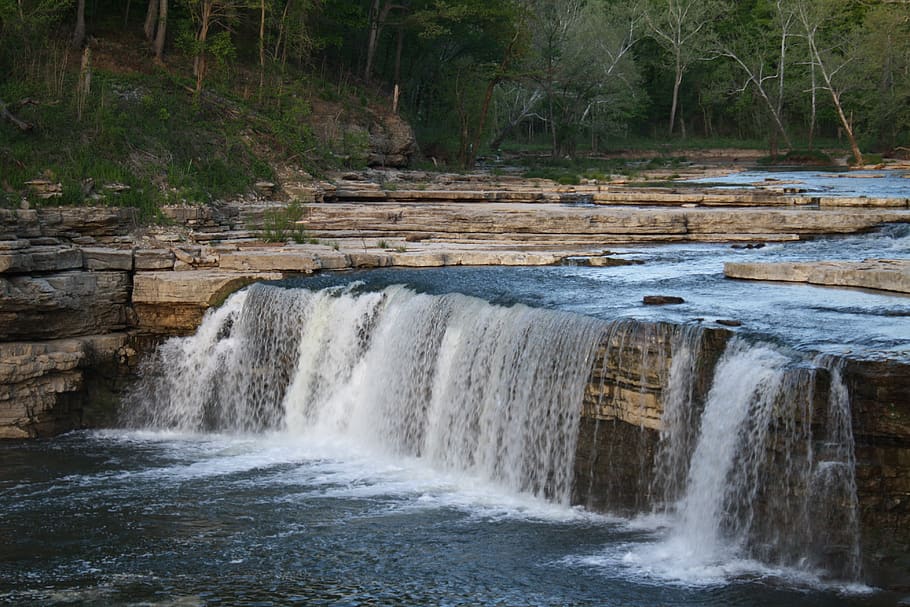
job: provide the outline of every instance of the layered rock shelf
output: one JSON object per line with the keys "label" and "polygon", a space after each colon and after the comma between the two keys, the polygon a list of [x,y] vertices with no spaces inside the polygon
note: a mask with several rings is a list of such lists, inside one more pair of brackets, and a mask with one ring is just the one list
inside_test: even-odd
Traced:
{"label": "layered rock shelf", "polygon": [[[733,333],[727,329],[674,326],[666,323],[623,321],[616,323],[597,351],[584,397],[576,455],[573,502],[593,509],[632,514],[651,509],[660,498],[655,492],[657,454],[662,431],[668,379],[679,345],[684,341],[697,352],[691,390],[692,402],[705,402],[718,361]],[[859,523],[866,580],[885,586],[902,587],[910,581],[907,574],[910,558],[910,365],[893,361],[846,360],[842,373],[851,401]],[[812,413],[808,418],[814,436],[825,437],[831,421],[825,413],[832,378],[826,369],[816,369],[810,391]],[[785,420],[778,429],[786,432],[801,420]],[[813,447],[822,459],[825,447],[823,437]],[[675,476],[685,482],[686,470],[680,470]],[[687,340],[677,339],[681,332],[689,331]],[[761,496],[756,496],[756,507],[761,507]]]}
{"label": "layered rock shelf", "polygon": [[[596,266],[630,263],[609,253],[607,246],[639,243],[690,242],[756,243],[795,240],[820,234],[863,232],[884,223],[910,221],[905,200],[834,202],[796,196],[783,191],[700,191],[690,188],[631,188],[618,184],[557,185],[543,180],[411,173],[339,174],[333,181],[297,187],[290,194],[303,203],[299,221],[285,225],[286,243],[263,243],[264,229],[289,206],[287,202],[252,201],[163,208],[169,227],[141,226],[135,210],[111,208],[59,208],[0,210],[0,343],[23,352],[49,347],[48,361],[70,359],[53,355],[58,340],[113,335],[118,339],[93,346],[76,367],[47,368],[46,376],[58,379],[28,384],[15,375],[0,377],[3,426],[9,436],[39,435],[68,429],[67,423],[45,424],[43,415],[81,389],[79,382],[59,379],[91,361],[130,360],[122,348],[195,330],[205,311],[245,284],[323,271],[381,267],[435,267],[457,265],[547,265],[566,262]],[[66,415],[72,427],[80,425],[79,415]],[[873,272],[877,276],[890,271],[884,266]],[[857,286],[882,288],[867,282]]]}
{"label": "layered rock shelf", "polygon": [[825,286],[852,287],[906,293],[910,293],[910,261],[904,260],[868,259],[860,262],[840,261],[754,263],[725,263],[724,274],[729,278],[768,281],[799,282]]}

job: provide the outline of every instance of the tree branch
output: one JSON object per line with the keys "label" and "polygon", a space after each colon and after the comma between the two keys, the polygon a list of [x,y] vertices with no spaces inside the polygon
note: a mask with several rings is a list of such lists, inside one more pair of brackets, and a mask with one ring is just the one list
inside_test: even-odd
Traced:
{"label": "tree branch", "polygon": [[33,129],[33,125],[18,118],[9,111],[5,102],[0,98],[0,118],[9,122],[24,132],[28,132]]}

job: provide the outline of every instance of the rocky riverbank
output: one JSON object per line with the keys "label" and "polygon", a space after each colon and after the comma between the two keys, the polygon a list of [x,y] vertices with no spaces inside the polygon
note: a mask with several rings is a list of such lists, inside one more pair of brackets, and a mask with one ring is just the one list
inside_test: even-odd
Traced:
{"label": "rocky riverbank", "polygon": [[[866,231],[885,223],[910,222],[905,200],[834,206],[780,192],[681,192],[670,189],[610,191],[601,186],[565,187],[534,181],[454,178],[404,190],[341,176],[332,184],[312,184],[296,191],[296,201],[243,201],[206,206],[164,208],[167,226],[140,225],[133,210],[109,208],[0,209],[0,438],[38,437],[108,423],[143,351],[167,336],[195,331],[205,311],[245,284],[331,270],[384,267],[434,267],[452,265],[547,265],[567,261],[597,265],[629,263],[608,250],[614,245],[691,242],[760,243]],[[655,329],[602,350],[586,394],[576,469],[576,500],[595,508],[636,509],[648,500],[649,476],[663,411],[662,382],[672,360],[668,331]],[[845,372],[853,403],[858,489],[867,554],[886,585],[901,586],[898,572],[905,561],[910,504],[910,466],[910,402],[906,368],[898,363],[848,361]],[[762,269],[765,277],[889,289],[896,283],[873,278],[896,269],[890,261],[851,265],[850,274],[866,277],[852,282],[811,279],[819,272],[830,276],[828,265]],[[714,329],[703,332],[702,380],[694,389],[703,392],[729,331]],[[275,217],[284,217],[286,238],[273,243]],[[288,219],[287,208],[303,200],[299,215]],[[603,360],[608,350],[623,361]],[[746,277],[740,269],[728,268],[728,274]],[[896,271],[906,281],[905,263]]]}
{"label": "rocky riverbank", "polygon": [[[0,210],[0,370],[0,436],[10,438],[49,435],[91,423],[87,393],[99,391],[87,381],[97,368],[116,378],[131,368],[142,345],[166,336],[194,331],[205,311],[245,284],[329,270],[382,267],[435,267],[453,265],[550,265],[567,259],[592,265],[626,264],[607,247],[632,243],[788,241],[823,234],[862,232],[884,223],[910,221],[905,199],[834,207],[779,191],[714,192],[667,188],[636,189],[613,184],[558,185],[548,181],[503,177],[374,172],[339,175],[331,182],[297,184],[285,202],[257,200],[162,209],[167,226],[140,226],[134,210],[111,208],[55,208]],[[276,217],[281,219],[284,242],[264,242],[263,235],[273,234]],[[299,217],[286,215],[289,203],[299,209]],[[106,381],[113,391],[120,389],[117,381]]]}

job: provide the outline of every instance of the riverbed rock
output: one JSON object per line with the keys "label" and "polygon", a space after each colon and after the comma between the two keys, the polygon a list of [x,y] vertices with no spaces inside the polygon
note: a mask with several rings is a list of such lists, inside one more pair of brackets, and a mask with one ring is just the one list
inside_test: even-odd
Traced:
{"label": "riverbed rock", "polygon": [[7,251],[0,251],[0,274],[53,272],[62,270],[81,269],[83,265],[83,254],[81,249],[73,247],[59,246],[29,246],[31,247]]}
{"label": "riverbed rock", "polygon": [[207,309],[222,303],[227,296],[246,285],[262,280],[277,280],[284,277],[283,273],[238,272],[192,270],[179,272],[143,272],[135,274],[132,300],[140,330],[160,334],[179,334],[192,332],[197,327]]}
{"label": "riverbed rock", "polygon": [[171,250],[165,249],[137,249],[134,254],[134,266],[136,270],[166,270],[173,269],[175,258],[174,254]]}
{"label": "riverbed rock", "polygon": [[131,249],[120,249],[97,247],[83,247],[82,252],[85,269],[96,271],[133,271],[133,253]]}
{"label": "riverbed rock", "polygon": [[862,288],[905,293],[910,293],[910,260],[867,259],[861,262],[838,261],[754,263],[730,262],[724,264],[725,277],[742,279],[793,282],[801,282],[818,285]]}
{"label": "riverbed rock", "polygon": [[658,295],[647,295],[643,297],[643,303],[646,305],[670,305],[681,304],[685,302],[684,298],[676,296]]}

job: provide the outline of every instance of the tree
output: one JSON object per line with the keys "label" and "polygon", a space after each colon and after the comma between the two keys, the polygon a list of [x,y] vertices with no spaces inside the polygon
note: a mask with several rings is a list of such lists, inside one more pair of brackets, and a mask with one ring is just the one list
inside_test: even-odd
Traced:
{"label": "tree", "polygon": [[[194,58],[193,65],[193,73],[196,79],[195,94],[199,95],[202,91],[208,68],[208,55],[213,54],[221,58],[227,57],[234,51],[230,38],[230,27],[237,16],[237,11],[242,4],[242,0],[184,0],[192,18],[195,30],[191,47]],[[212,36],[211,31],[215,28],[220,29],[216,36]]]}
{"label": "tree", "polygon": [[528,6],[532,16],[530,20],[532,46],[518,78],[522,91],[511,85],[508,92],[509,115],[495,141],[498,145],[506,133],[526,118],[533,117],[546,123],[553,157],[573,153],[582,128],[588,127],[592,134],[616,121],[623,121],[636,111],[642,99],[638,89],[639,75],[631,52],[641,37],[640,14],[637,7],[600,0],[577,0],[566,2],[555,0],[531,0]]}
{"label": "tree", "polygon": [[168,13],[168,0],[160,0],[158,12],[158,17],[155,37],[153,45],[156,61],[161,62],[163,59],[163,51],[165,46],[167,25]]}
{"label": "tree", "polygon": [[710,50],[714,47],[714,36],[713,25],[725,9],[725,5],[719,0],[648,0],[645,18],[652,38],[670,55],[670,61],[674,75],[668,133],[673,134],[676,122],[680,87],[685,74],[695,62],[707,58]]}
{"label": "tree", "polygon": [[845,73],[845,67],[855,60],[856,56],[848,44],[844,33],[832,27],[825,31],[824,26],[841,6],[833,4],[833,0],[797,0],[796,11],[809,52],[809,59],[821,80],[819,88],[828,92],[841,125],[847,137],[856,165],[863,165],[863,157],[857,142],[852,123],[848,118],[844,109],[843,99],[846,83],[842,78]]}
{"label": "tree", "polygon": [[163,61],[163,54],[166,38],[169,4],[168,0],[149,0],[144,26],[144,30],[146,37],[153,45],[155,60],[159,63]]}
{"label": "tree", "polygon": [[77,10],[76,23],[72,39],[71,46],[76,49],[81,48],[85,39],[85,0],[77,0]]}
{"label": "tree", "polygon": [[392,0],[372,0],[369,15],[369,31],[366,52],[366,58],[363,75],[364,80],[370,81],[372,75],[375,57],[380,37],[389,17],[390,13],[394,10],[403,11],[407,11],[408,7],[405,3],[397,3]]}
{"label": "tree", "polygon": [[457,160],[464,166],[472,165],[488,123],[487,118],[495,88],[508,77],[511,66],[524,50],[520,7],[512,0],[489,2],[482,0],[436,0],[419,6],[413,6],[405,25],[416,35],[419,75],[411,85],[419,104],[425,105],[424,112],[436,114],[441,122],[452,124],[458,134]]}
{"label": "tree", "polygon": [[891,149],[910,140],[910,12],[905,8],[884,4],[872,8],[863,20],[863,27],[857,29],[850,44],[855,50],[857,60],[849,65],[848,79],[853,83],[848,93],[854,107],[859,110],[859,116],[867,131],[873,133],[878,144],[884,149]]}
{"label": "tree", "polygon": [[[792,148],[790,138],[784,125],[783,110],[785,87],[785,78],[790,40],[794,35],[796,17],[783,0],[775,0],[774,9],[774,19],[768,28],[753,18],[749,23],[737,24],[728,39],[721,44],[720,54],[732,60],[745,76],[745,81],[738,89],[741,94],[752,87],[763,102],[771,116],[777,131],[784,140],[787,147]],[[772,135],[772,154],[776,153],[776,136]]]}

